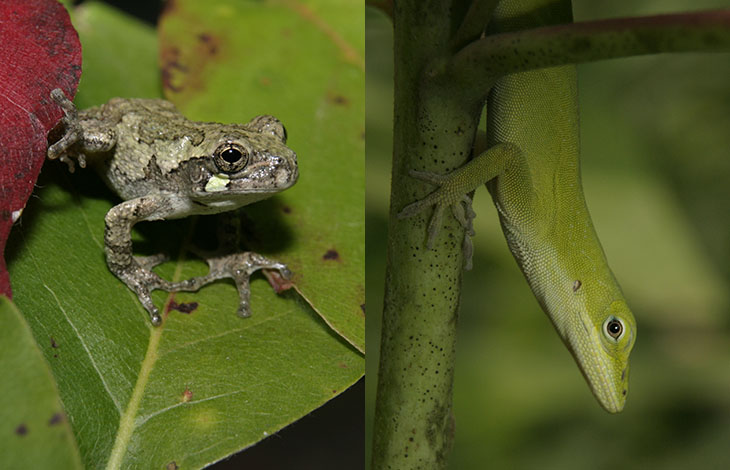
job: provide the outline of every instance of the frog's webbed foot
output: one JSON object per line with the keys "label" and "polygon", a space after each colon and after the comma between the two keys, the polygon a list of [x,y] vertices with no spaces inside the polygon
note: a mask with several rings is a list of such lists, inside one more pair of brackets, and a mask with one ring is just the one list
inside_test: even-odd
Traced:
{"label": "frog's webbed foot", "polygon": [[[49,159],[55,159],[57,158],[68,166],[70,172],[74,172],[74,160],[71,158],[70,151],[77,143],[83,139],[83,129],[79,122],[77,109],[71,100],[70,101],[59,87],[51,91],[51,97],[62,109],[65,115],[61,120],[65,129],[65,133],[60,140],[48,147],[47,155]],[[83,169],[86,165],[86,156],[80,153],[75,153],[76,160]]]}
{"label": "frog's webbed foot", "polygon": [[468,194],[459,194],[454,188],[452,175],[441,175],[433,173],[412,170],[408,173],[415,178],[440,187],[422,199],[405,206],[398,215],[399,219],[411,217],[433,206],[434,210],[428,225],[427,249],[431,249],[440,228],[442,215],[445,208],[450,206],[453,216],[466,231],[462,247],[465,269],[469,270],[472,266],[473,245],[471,239],[475,232],[473,228],[473,220],[476,215],[472,208],[472,201]]}
{"label": "frog's webbed foot", "polygon": [[170,284],[170,291],[196,291],[202,287],[216,280],[226,278],[232,278],[238,291],[239,297],[239,306],[236,314],[242,317],[247,317],[251,315],[249,300],[250,296],[250,276],[259,269],[277,270],[284,279],[291,279],[291,274],[286,265],[253,252],[243,252],[218,256],[209,256],[206,261],[210,269],[207,275],[193,278],[180,282]]}

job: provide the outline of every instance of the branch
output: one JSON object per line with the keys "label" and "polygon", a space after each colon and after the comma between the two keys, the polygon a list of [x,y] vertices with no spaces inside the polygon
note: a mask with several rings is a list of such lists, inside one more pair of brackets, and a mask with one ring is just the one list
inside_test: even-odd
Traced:
{"label": "branch", "polygon": [[485,31],[486,27],[499,0],[473,0],[473,1],[463,21],[451,42],[452,46],[463,47],[466,43],[479,37]]}
{"label": "branch", "polygon": [[481,99],[485,97],[491,82],[503,75],[535,69],[607,59],[657,53],[697,51],[710,52],[730,52],[730,9],[632,18],[622,18],[557,25],[494,35],[472,42],[455,55],[451,63],[449,80],[455,80],[459,87],[465,87],[467,93]]}

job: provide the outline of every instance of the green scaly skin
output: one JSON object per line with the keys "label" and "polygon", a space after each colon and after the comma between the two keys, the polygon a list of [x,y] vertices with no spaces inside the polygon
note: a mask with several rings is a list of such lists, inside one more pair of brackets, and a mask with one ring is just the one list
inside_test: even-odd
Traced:
{"label": "green scaly skin", "polygon": [[[432,246],[440,225],[440,215],[449,206],[466,231],[464,246],[468,268],[471,251],[470,241],[472,212],[467,194],[486,182],[499,213],[501,224],[509,246],[537,299],[575,359],[596,398],[608,412],[617,413],[623,409],[628,389],[629,355],[636,339],[636,322],[608,265],[588,212],[582,189],[579,167],[579,136],[576,69],[572,65],[509,75],[498,80],[492,90],[488,102],[488,149],[460,168],[445,176],[412,171],[413,176],[441,186],[422,200],[405,207],[398,217],[408,217],[430,206],[436,207],[428,229],[428,247]],[[502,1],[495,12],[490,29],[499,32],[525,28],[541,24],[572,22],[570,2],[554,2],[548,7],[539,5],[539,0],[530,2]],[[530,15],[530,11],[539,11],[540,19]]]}

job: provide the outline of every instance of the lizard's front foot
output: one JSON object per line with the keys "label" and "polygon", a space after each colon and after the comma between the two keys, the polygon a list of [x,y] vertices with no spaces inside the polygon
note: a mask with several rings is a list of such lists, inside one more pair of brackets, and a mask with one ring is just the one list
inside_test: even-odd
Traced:
{"label": "lizard's front foot", "polygon": [[450,207],[455,218],[466,231],[462,247],[465,263],[465,269],[471,269],[473,249],[471,238],[475,233],[473,227],[473,220],[476,215],[472,208],[472,201],[468,194],[460,191],[454,177],[454,173],[445,176],[432,173],[412,170],[408,173],[413,177],[440,187],[422,199],[410,204],[403,208],[398,215],[399,219],[411,217],[433,206],[434,211],[428,225],[427,249],[431,249],[440,228],[442,215],[445,208]]}

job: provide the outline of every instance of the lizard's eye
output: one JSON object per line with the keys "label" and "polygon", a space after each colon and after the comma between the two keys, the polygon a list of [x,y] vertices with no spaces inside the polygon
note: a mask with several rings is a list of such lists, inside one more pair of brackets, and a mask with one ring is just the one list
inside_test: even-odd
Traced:
{"label": "lizard's eye", "polygon": [[243,147],[235,143],[227,142],[218,147],[214,153],[214,163],[219,170],[225,173],[234,173],[244,168],[248,162],[249,156],[249,152]]}
{"label": "lizard's eye", "polygon": [[614,341],[618,341],[623,334],[624,330],[623,324],[621,320],[615,317],[611,316],[605,321],[603,326],[604,332],[608,337]]}

